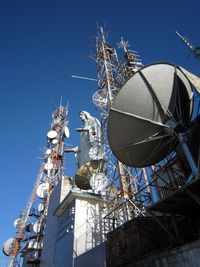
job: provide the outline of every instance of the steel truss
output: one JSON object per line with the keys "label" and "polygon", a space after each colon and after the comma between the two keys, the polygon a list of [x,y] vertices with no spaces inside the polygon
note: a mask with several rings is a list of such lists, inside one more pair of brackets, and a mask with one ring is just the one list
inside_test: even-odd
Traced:
{"label": "steel truss", "polygon": [[[14,246],[12,250],[12,254],[7,263],[7,267],[16,267],[20,266],[20,258],[29,248],[31,244],[35,250],[35,252],[31,254],[28,261],[32,264],[39,264],[43,238],[45,232],[46,218],[48,211],[49,198],[52,190],[64,174],[64,142],[65,134],[64,130],[68,123],[67,120],[67,116],[68,110],[64,107],[60,105],[52,114],[52,122],[50,130],[56,132],[56,137],[54,143],[51,139],[47,138],[47,144],[44,149],[44,154],[43,161],[40,168],[31,196],[28,202],[25,210],[21,213],[20,218],[20,222],[17,226],[17,231],[16,233]],[[37,190],[40,185],[44,185],[49,184],[41,198],[37,194]],[[39,224],[35,234],[31,228],[29,231],[27,227],[32,226],[37,221]],[[41,212],[37,210],[37,206],[40,201],[44,208]]]}

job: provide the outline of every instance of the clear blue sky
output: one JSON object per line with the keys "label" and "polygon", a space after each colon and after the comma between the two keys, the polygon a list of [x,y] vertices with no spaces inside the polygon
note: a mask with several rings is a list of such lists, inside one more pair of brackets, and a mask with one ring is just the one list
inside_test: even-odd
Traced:
{"label": "clear blue sky", "polygon": [[[51,112],[59,102],[60,96],[63,96],[64,105],[69,101],[69,114],[71,137],[67,142],[78,146],[79,136],[74,129],[80,126],[79,111],[84,110],[97,114],[92,104],[91,96],[97,89],[97,83],[70,78],[72,74],[96,78],[96,67],[94,62],[89,58],[88,39],[91,33],[96,33],[96,24],[106,24],[109,31],[109,41],[115,45],[122,36],[131,43],[131,48],[138,51],[145,65],[157,61],[167,61],[178,64],[196,74],[200,74],[200,66],[177,37],[174,30],[188,36],[193,44],[200,46],[199,21],[200,2],[196,0],[185,1],[171,0],[164,1],[158,0],[108,0],[97,1],[93,0],[59,0],[55,1],[47,0],[2,0],[0,4],[0,97],[1,121],[0,142],[1,154],[0,167],[1,182],[0,205],[0,245],[15,233],[13,222],[25,207],[32,190],[40,165],[42,154],[41,149],[46,141],[46,136],[51,120]],[[73,175],[76,167],[71,159],[66,162],[66,174]],[[0,253],[0,267],[6,265],[5,257]]]}

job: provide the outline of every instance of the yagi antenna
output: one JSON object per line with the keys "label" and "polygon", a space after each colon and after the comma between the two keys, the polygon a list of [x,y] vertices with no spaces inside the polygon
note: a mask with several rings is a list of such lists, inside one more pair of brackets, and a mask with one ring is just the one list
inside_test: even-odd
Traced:
{"label": "yagi antenna", "polygon": [[97,79],[86,77],[81,76],[71,75],[72,78],[76,78],[81,79],[93,81],[97,81]]}

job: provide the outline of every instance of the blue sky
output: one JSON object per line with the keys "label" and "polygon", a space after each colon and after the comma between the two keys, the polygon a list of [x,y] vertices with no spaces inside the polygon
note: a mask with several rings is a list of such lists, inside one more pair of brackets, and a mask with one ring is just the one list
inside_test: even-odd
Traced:
{"label": "blue sky", "polygon": [[[91,0],[76,0],[72,1],[62,0],[53,1],[49,0],[11,0],[7,0],[0,3],[0,88],[1,95],[0,100],[1,132],[0,130],[1,160],[0,229],[0,245],[15,233],[13,222],[25,207],[38,173],[42,155],[41,148],[46,144],[46,135],[51,122],[51,114],[62,96],[64,105],[69,101],[69,116],[71,136],[67,142],[73,145],[78,145],[79,135],[75,132],[75,128],[80,126],[79,111],[86,110],[94,114],[98,114],[92,103],[91,98],[98,85],[94,82],[70,78],[72,74],[96,78],[96,64],[89,57],[89,36],[96,33],[96,24],[105,25],[109,33],[109,41],[115,46],[122,36],[131,43],[131,48],[138,51],[145,65],[158,61],[167,61],[181,65],[195,74],[200,74],[199,65],[177,37],[174,30],[188,36],[194,45],[200,45],[199,24],[199,18],[200,2],[196,0],[184,1],[132,0],[103,0],[99,1]],[[66,161],[66,174],[73,175],[76,169],[75,162],[71,159]],[[5,266],[6,258],[0,253],[0,266]]]}

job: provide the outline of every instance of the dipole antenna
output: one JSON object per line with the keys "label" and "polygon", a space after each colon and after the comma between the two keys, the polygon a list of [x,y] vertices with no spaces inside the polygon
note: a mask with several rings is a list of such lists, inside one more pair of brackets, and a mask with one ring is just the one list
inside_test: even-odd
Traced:
{"label": "dipole antenna", "polygon": [[197,60],[199,63],[200,61],[200,47],[196,47],[192,45],[189,41],[189,38],[182,36],[177,30],[176,33],[178,36],[183,42],[190,50]]}
{"label": "dipole antenna", "polygon": [[124,57],[125,61],[122,65],[124,68],[124,70],[121,70],[123,77],[124,75],[123,80],[125,80],[132,75],[143,66],[142,62],[137,52],[130,49],[128,48],[130,47],[129,42],[124,40],[122,36],[121,39],[119,43],[118,42],[118,47],[122,49],[124,52]]}
{"label": "dipole antenna", "polygon": [[81,76],[75,75],[71,75],[72,78],[74,78],[86,80],[95,81],[95,82],[98,80],[93,78]]}

